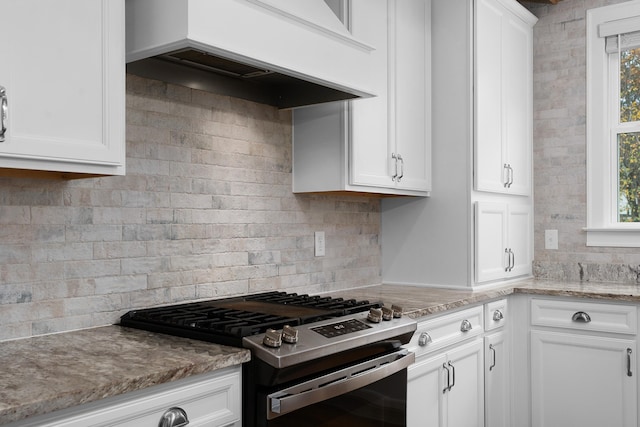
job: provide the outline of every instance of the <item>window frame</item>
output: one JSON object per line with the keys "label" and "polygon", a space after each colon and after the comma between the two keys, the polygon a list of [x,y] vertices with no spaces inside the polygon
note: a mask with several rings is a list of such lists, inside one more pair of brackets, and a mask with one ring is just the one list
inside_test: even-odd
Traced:
{"label": "window frame", "polygon": [[[616,21],[628,21],[634,18],[640,18],[640,0],[628,2],[587,10],[587,71],[587,105],[586,130],[587,154],[587,224],[584,229],[587,234],[587,246],[622,247],[640,247],[640,223],[621,223],[617,221],[618,197],[618,160],[617,139],[618,131],[625,126],[619,125],[619,71],[613,76],[612,68],[619,69],[619,64],[615,64],[615,59],[605,51],[605,38],[600,35],[600,28],[602,24],[610,25]],[[614,119],[612,103],[615,103],[618,113]]]}

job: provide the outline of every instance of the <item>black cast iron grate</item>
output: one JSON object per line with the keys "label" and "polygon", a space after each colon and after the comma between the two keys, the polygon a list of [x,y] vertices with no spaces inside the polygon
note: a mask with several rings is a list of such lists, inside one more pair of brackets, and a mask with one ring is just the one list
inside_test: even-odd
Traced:
{"label": "black cast iron grate", "polygon": [[382,303],[372,303],[366,300],[361,301],[350,299],[334,298],[282,292],[271,292],[246,296],[182,304],[131,311],[121,317],[120,325],[125,326],[229,345],[242,346],[242,337],[263,333],[269,328],[280,329],[285,325],[295,326],[335,317],[343,316],[369,310],[374,307],[381,307]]}

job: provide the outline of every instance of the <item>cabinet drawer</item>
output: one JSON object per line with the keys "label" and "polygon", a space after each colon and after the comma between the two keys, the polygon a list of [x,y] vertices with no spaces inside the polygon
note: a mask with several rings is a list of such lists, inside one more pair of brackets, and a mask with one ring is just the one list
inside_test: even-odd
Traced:
{"label": "cabinet drawer", "polygon": [[[469,338],[481,335],[483,332],[483,306],[475,307],[423,321],[418,323],[417,329],[411,341],[408,346],[417,356],[457,343]],[[469,326],[463,329],[463,323]]]}
{"label": "cabinet drawer", "polygon": [[22,423],[18,422],[16,426],[27,427],[157,427],[163,414],[170,408],[179,407],[185,411],[189,420],[189,425],[215,427],[233,425],[241,420],[241,393],[240,389],[241,373],[239,368],[227,368],[227,369],[208,374],[204,374],[134,392],[129,393],[61,411],[56,414],[41,417]]}
{"label": "cabinet drawer", "polygon": [[507,308],[507,299],[503,299],[485,304],[485,311],[484,315],[485,325],[485,330],[489,331],[492,330],[503,327],[506,324],[508,315]]}
{"label": "cabinet drawer", "polygon": [[564,301],[540,299],[531,299],[531,324],[535,326],[542,326],[557,327],[589,331],[615,333],[635,335],[637,331],[637,309],[635,305],[623,305],[576,301]]}

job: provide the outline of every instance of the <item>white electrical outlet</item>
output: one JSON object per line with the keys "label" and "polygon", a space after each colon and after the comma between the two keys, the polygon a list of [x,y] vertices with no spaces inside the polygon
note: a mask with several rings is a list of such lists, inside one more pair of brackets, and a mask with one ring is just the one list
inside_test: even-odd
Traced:
{"label": "white electrical outlet", "polygon": [[556,250],[558,249],[558,230],[545,230],[545,249]]}
{"label": "white electrical outlet", "polygon": [[315,249],[315,255],[316,257],[325,256],[325,233],[322,231],[318,231],[314,233]]}

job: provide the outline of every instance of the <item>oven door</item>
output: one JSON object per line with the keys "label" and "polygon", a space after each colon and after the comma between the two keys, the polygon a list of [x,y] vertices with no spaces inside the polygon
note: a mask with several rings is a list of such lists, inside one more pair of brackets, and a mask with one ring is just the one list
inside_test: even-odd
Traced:
{"label": "oven door", "polygon": [[359,363],[302,383],[260,397],[266,405],[266,412],[263,426],[271,427],[312,425],[316,427],[343,426],[358,427],[406,427],[407,368],[415,359],[415,355],[403,349],[399,351]]}

